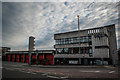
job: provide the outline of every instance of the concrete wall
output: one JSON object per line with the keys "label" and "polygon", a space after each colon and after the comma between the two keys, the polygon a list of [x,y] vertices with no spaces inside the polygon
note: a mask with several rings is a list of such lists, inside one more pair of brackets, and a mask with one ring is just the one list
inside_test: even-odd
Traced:
{"label": "concrete wall", "polygon": [[109,49],[105,48],[106,49],[95,49],[94,55],[93,53],[94,58],[109,58]]}
{"label": "concrete wall", "polygon": [[[92,55],[94,56],[90,57],[89,56],[89,54],[59,54],[55,54],[55,57],[71,57],[76,58],[74,57],[82,58],[83,55],[85,55],[86,58],[107,58],[111,58],[113,62],[113,64],[116,64],[118,59],[117,50],[116,36],[115,32],[116,34],[115,29],[115,25],[113,24],[114,25],[110,25],[103,27],[96,28],[84,30],[69,32],[57,34],[54,35],[54,39],[57,40],[55,39],[68,38],[75,37],[84,36],[88,36],[88,35],[92,36],[92,45],[88,45],[88,43],[82,44],[78,45],[80,44],[71,44],[59,45],[55,45],[55,48],[65,48],[80,47],[86,47],[91,46],[93,51],[92,50]],[[96,38],[93,36],[99,33],[102,34],[106,34],[106,36],[98,38]],[[102,46],[102,48],[94,48],[97,46]]]}
{"label": "concrete wall", "polygon": [[108,34],[109,38],[109,42],[110,54],[110,58],[112,59],[112,63],[115,64],[119,63],[118,62],[118,58],[117,49],[117,45],[116,36],[115,25],[111,25],[113,26],[107,27],[107,28],[109,35]]}
{"label": "concrete wall", "polygon": [[89,54],[56,54],[55,53],[54,58],[92,58],[94,57],[89,57]]}
{"label": "concrete wall", "polygon": [[54,40],[55,39],[68,38],[81,36],[87,36],[88,35],[88,31],[82,30],[84,31],[76,31],[63,33],[59,34],[55,34],[54,36]]}

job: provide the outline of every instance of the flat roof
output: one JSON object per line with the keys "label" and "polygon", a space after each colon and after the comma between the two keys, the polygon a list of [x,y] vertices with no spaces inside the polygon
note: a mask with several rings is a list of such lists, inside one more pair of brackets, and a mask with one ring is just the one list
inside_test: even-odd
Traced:
{"label": "flat roof", "polygon": [[[93,28],[80,30],[81,31],[91,30],[98,29],[111,26],[115,26],[115,24],[111,24],[109,25],[108,25],[100,27]],[[69,33],[78,32],[78,30],[74,31],[72,31],[59,33],[53,34],[56,35]]]}
{"label": "flat roof", "polygon": [[[30,52],[28,51],[10,51],[6,52],[6,54],[28,54]],[[55,51],[53,50],[34,50],[36,51],[31,51],[31,53],[53,53]]]}

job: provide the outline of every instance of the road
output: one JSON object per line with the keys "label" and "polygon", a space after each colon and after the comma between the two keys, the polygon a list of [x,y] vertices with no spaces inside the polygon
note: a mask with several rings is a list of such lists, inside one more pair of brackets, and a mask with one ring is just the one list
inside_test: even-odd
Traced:
{"label": "road", "polygon": [[37,78],[48,79],[48,78],[53,80],[53,79],[57,80],[57,79],[61,80],[65,80],[75,78],[110,78],[108,79],[114,78],[118,78],[118,69],[115,67],[108,66],[102,67],[93,67],[89,66],[85,67],[86,66],[67,67],[55,67],[57,68],[51,67],[47,67],[33,66],[29,66],[29,65],[25,63],[9,62],[3,62],[2,74],[2,78]]}

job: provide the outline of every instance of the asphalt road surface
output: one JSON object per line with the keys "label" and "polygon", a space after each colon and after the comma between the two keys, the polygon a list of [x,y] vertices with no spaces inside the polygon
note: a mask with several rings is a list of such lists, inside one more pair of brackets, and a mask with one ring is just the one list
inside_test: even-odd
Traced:
{"label": "asphalt road surface", "polygon": [[[61,66],[54,68],[56,67],[48,67],[34,66],[30,66],[26,63],[10,62],[3,62],[2,67],[2,76],[3,80],[5,78],[22,78],[20,79],[25,78],[37,78],[41,80],[45,79],[49,79],[54,80],[52,79],[58,80],[56,79],[62,80],[66,80],[76,78],[80,79],[78,78],[106,78],[110,79],[113,78],[117,78],[119,77],[118,72],[118,68],[110,66],[101,66],[103,67],[99,66],[98,67],[86,66],[82,66],[78,67],[80,66],[72,67],[63,67],[65,66],[59,67]],[[40,79],[41,78],[43,79]]]}

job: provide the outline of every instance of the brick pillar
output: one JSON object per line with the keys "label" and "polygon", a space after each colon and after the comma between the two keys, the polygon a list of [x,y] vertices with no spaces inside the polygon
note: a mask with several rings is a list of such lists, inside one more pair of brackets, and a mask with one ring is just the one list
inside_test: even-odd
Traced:
{"label": "brick pillar", "polygon": [[23,59],[25,64],[26,60],[26,56],[27,55],[23,54],[24,58]]}
{"label": "brick pillar", "polygon": [[53,56],[53,64],[55,64],[54,53],[52,54]]}
{"label": "brick pillar", "polygon": [[14,62],[16,62],[16,54],[14,54]]}
{"label": "brick pillar", "polygon": [[31,58],[32,54],[30,50],[29,55],[29,65],[31,65]]}
{"label": "brick pillar", "polygon": [[19,61],[17,62],[21,62],[20,57],[21,59],[21,55],[19,53]]}

